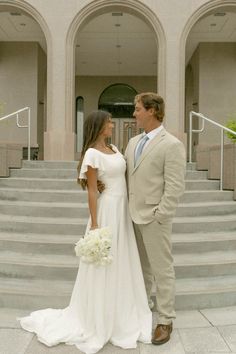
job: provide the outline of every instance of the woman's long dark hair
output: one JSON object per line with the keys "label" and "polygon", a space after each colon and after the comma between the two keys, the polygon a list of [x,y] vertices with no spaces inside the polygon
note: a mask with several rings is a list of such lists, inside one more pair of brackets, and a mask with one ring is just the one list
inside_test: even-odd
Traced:
{"label": "woman's long dark hair", "polygon": [[[80,161],[77,168],[78,172],[78,176],[79,176],[83,160],[85,154],[88,149],[94,146],[98,138],[98,137],[104,128],[105,125],[111,117],[111,114],[108,112],[100,110],[98,110],[90,113],[87,117],[84,122],[83,129],[83,143]],[[85,179],[81,179],[78,177],[77,181],[81,186],[85,190],[87,186],[87,180]]]}

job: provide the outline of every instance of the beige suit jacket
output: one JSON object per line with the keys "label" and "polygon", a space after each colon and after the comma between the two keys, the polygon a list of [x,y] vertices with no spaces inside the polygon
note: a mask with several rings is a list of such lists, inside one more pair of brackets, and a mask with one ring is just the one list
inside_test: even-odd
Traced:
{"label": "beige suit jacket", "polygon": [[136,146],[142,135],[138,135],[130,140],[125,153],[127,164],[127,177],[129,204],[131,216],[133,221],[138,224],[146,224],[155,220],[161,223],[171,222],[176,210],[179,198],[184,192],[184,184],[186,162],[185,149],[183,145],[179,140],[164,129],[162,129],[150,142],[144,150],[134,168],[134,154]]}

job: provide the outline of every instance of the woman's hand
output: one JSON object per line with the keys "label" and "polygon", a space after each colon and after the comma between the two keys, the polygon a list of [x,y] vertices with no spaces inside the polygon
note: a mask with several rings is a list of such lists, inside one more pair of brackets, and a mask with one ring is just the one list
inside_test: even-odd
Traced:
{"label": "woman's hand", "polygon": [[100,194],[105,190],[105,185],[102,181],[98,180],[97,181],[97,188]]}

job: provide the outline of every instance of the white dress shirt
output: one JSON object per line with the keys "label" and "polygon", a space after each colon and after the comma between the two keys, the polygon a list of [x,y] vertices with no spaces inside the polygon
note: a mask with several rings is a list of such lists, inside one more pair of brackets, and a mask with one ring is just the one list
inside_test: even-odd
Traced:
{"label": "white dress shirt", "polygon": [[148,145],[153,138],[163,129],[163,125],[158,126],[160,127],[154,129],[148,133],[146,134],[144,133],[138,143],[135,150],[135,155],[136,153],[136,152],[141,141],[144,136],[147,135],[149,139],[147,141],[144,146],[143,150],[144,152],[144,150]]}

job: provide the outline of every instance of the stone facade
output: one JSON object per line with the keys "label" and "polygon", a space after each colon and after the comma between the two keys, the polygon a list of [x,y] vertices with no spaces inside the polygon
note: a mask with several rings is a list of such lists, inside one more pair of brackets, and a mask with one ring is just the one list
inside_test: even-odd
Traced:
{"label": "stone facade", "polygon": [[[84,0],[52,0],[48,2],[35,0],[0,0],[0,8],[2,12],[22,11],[36,22],[44,37],[45,45],[43,49],[36,42],[19,44],[0,39],[1,57],[6,58],[8,67],[14,64],[14,70],[18,67],[18,71],[13,76],[24,74],[24,90],[18,79],[14,84],[10,81],[2,86],[2,77],[8,80],[3,62],[0,63],[0,99],[5,105],[5,115],[30,103],[33,109],[32,122],[32,146],[39,146],[39,158],[47,160],[74,160],[76,156],[75,105],[76,96],[87,90],[89,104],[85,111],[97,109],[97,98],[104,88],[103,83],[115,83],[121,80],[119,76],[90,76],[86,82],[86,76],[80,77],[76,72],[76,41],[79,34],[90,21],[103,14],[121,11],[141,20],[150,28],[157,44],[156,65],[156,75],[149,75],[147,81],[140,65],[140,74],[131,78],[126,73],[121,82],[131,82],[137,91],[156,90],[164,97],[166,104],[165,127],[187,144],[188,111],[197,107],[201,112],[207,114],[223,123],[236,108],[233,92],[219,105],[219,99],[225,91],[230,92],[231,88],[235,87],[236,75],[233,63],[234,43],[199,43],[192,54],[197,56],[197,81],[193,82],[189,76],[192,72],[186,70],[186,65],[195,59],[185,58],[186,47],[190,48],[194,40],[189,41],[189,34],[199,20],[208,15],[212,16],[213,12],[228,11],[232,14],[236,8],[236,1],[204,0],[183,0],[179,1],[151,0],[98,0],[94,1]],[[24,136],[20,137],[14,126],[8,135],[9,127],[1,124],[0,142],[13,143],[23,143]],[[227,77],[227,83],[220,87],[217,81],[220,66],[222,78]],[[210,144],[216,144],[217,133],[211,132]],[[14,63],[11,58],[22,58],[22,50],[27,61],[18,60]],[[209,139],[202,134],[200,143],[207,143]],[[9,57],[6,46],[16,52]],[[193,73],[196,77],[196,66],[192,65]],[[32,82],[26,79],[25,72]],[[97,97],[92,96],[95,89]],[[129,59],[135,63],[136,58]],[[98,56],[97,67],[100,65]],[[30,45],[32,48],[27,55]],[[207,95],[210,89],[211,95]]]}

